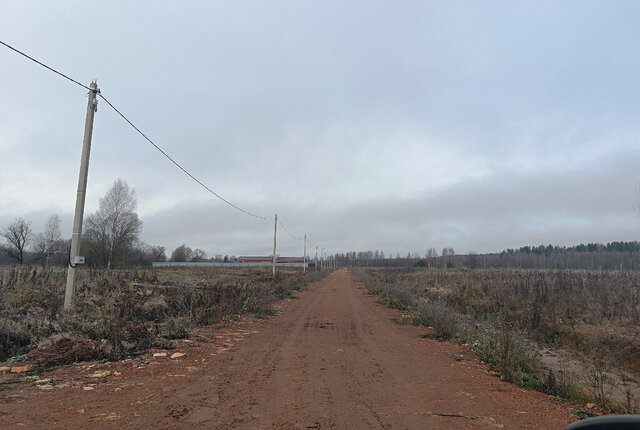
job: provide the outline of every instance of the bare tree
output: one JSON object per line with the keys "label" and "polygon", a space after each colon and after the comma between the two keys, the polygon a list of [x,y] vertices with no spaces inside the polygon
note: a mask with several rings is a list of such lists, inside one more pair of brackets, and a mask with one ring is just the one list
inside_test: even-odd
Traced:
{"label": "bare tree", "polygon": [[24,256],[27,246],[30,241],[32,236],[31,223],[20,217],[4,227],[0,233],[0,235],[6,239],[7,243],[1,246],[2,250],[7,253],[9,257],[17,259],[19,264],[23,264]]}
{"label": "bare tree", "polygon": [[191,261],[204,261],[207,259],[207,255],[205,251],[200,248],[196,248],[198,249],[193,250],[193,255],[192,253]]}
{"label": "bare tree", "polygon": [[56,214],[53,214],[48,220],[44,232],[37,235],[35,239],[35,246],[34,246],[38,259],[42,259],[44,265],[49,265],[49,260],[51,256],[65,252],[66,248],[66,243],[62,238],[60,227],[61,223],[60,217]]}
{"label": "bare tree", "polygon": [[436,259],[438,256],[437,250],[433,247],[429,248],[428,247],[426,254],[426,258],[428,262],[429,267],[436,267],[437,263]]}
{"label": "bare tree", "polygon": [[136,266],[141,267],[147,267],[151,266],[153,262],[159,262],[166,261],[165,248],[164,246],[149,245],[143,242],[138,242],[133,247],[129,261]]}
{"label": "bare tree", "polygon": [[184,244],[183,244],[178,247],[174,249],[171,255],[171,261],[178,262],[185,262],[190,261],[193,254],[192,249]]}
{"label": "bare tree", "polygon": [[105,196],[100,199],[100,206],[97,212],[88,217],[86,235],[93,249],[93,253],[99,264],[110,269],[119,259],[124,265],[126,262],[126,253],[138,239],[138,236],[142,229],[142,224],[136,212],[137,202],[135,190],[130,188],[124,179],[118,178]]}
{"label": "bare tree", "polygon": [[450,257],[454,256],[455,252],[453,248],[449,247],[444,247],[442,251],[442,268],[446,268],[453,267],[453,262],[452,262]]}
{"label": "bare tree", "polygon": [[469,268],[474,269],[478,267],[479,260],[478,259],[478,255],[476,252],[472,251],[471,251],[468,256],[468,264]]}
{"label": "bare tree", "polygon": [[166,253],[165,255],[166,248],[163,246],[156,245],[154,246],[150,246],[149,249],[150,256],[151,254],[153,258],[153,261],[162,262],[166,261]]}

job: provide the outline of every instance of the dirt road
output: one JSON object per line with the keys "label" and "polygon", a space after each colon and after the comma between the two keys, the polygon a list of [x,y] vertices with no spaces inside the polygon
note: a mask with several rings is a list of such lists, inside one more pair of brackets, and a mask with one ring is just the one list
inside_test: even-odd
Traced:
{"label": "dirt road", "polygon": [[[123,362],[66,367],[42,376],[52,378],[52,383],[11,385],[0,392],[0,428],[92,428],[181,429],[201,428],[354,429],[382,428],[415,429],[461,429],[484,428],[527,429],[561,429],[573,420],[570,405],[554,401],[548,396],[505,383],[488,373],[486,367],[463,347],[423,337],[425,328],[400,325],[392,321],[399,313],[384,308],[362,290],[344,269],[281,305],[284,313],[259,322],[242,322],[214,331],[211,327],[167,355],[153,357],[153,351],[141,357]],[[454,360],[453,353],[465,355],[462,360]],[[184,355],[171,359],[170,355],[176,352]]]}

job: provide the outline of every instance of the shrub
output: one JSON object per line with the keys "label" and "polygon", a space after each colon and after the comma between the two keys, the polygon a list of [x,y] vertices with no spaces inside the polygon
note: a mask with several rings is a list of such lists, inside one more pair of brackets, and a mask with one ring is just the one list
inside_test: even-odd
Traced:
{"label": "shrub", "polygon": [[440,336],[445,339],[450,339],[459,332],[460,315],[445,302],[442,300],[436,299],[428,303],[428,312],[431,323]]}
{"label": "shrub", "polygon": [[380,292],[381,302],[392,308],[400,310],[409,310],[415,302],[413,295],[406,288],[393,284],[383,285]]}
{"label": "shrub", "polygon": [[486,362],[494,366],[500,374],[504,380],[522,385],[528,385],[532,388],[539,388],[544,383],[540,379],[541,368],[535,343],[527,339],[524,333],[514,328],[511,323],[500,321],[494,324],[486,326],[470,335],[469,340],[470,344],[476,353]]}

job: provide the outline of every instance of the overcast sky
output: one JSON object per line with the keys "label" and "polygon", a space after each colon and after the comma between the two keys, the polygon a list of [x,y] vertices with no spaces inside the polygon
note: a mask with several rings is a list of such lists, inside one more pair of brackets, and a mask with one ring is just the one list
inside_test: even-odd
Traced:
{"label": "overcast sky", "polygon": [[[570,244],[639,239],[640,129],[640,1],[308,1],[96,2],[0,1],[0,39],[87,84],[96,78],[102,93],[158,144],[217,193],[246,210],[271,218],[276,212],[294,235],[304,235],[329,253],[378,248],[394,255],[452,246],[458,253],[494,251],[531,244]],[[86,107],[86,91],[0,45],[0,226],[20,216],[32,221],[34,230],[42,230],[49,214],[61,214],[64,234],[70,236]],[[244,215],[210,195],[173,166],[102,102],[96,113],[85,214],[91,214],[116,178],[123,178],[136,190],[143,229],[141,240],[172,249],[183,243],[213,254],[270,254],[274,224]],[[279,233],[279,253],[302,255],[302,243]]]}

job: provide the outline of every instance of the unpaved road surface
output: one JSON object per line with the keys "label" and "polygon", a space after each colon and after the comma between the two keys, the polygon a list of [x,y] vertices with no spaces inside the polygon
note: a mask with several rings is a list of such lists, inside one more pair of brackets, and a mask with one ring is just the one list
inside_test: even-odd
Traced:
{"label": "unpaved road surface", "polygon": [[[216,429],[237,428],[260,429],[397,429],[561,429],[573,420],[571,404],[558,402],[545,395],[502,382],[464,347],[423,337],[429,332],[426,328],[401,325],[393,321],[399,314],[380,305],[358,285],[347,271],[342,270],[281,305],[282,314],[257,322],[236,322],[225,327],[204,329],[165,356],[153,356],[155,350],[129,361],[86,364],[61,368],[40,376],[52,378],[50,383],[4,383],[0,393],[0,428],[47,428]],[[452,354],[464,354],[463,360],[455,360]],[[171,359],[170,355],[177,352],[184,355]]]}

